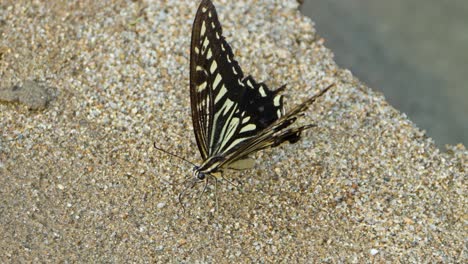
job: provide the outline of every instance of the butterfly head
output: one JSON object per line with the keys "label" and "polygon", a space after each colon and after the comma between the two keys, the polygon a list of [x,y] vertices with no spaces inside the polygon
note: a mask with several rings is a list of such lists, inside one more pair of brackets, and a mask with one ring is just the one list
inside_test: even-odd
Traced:
{"label": "butterfly head", "polygon": [[221,161],[223,157],[215,156],[207,159],[202,165],[198,166],[194,166],[193,171],[193,175],[194,179],[201,181],[206,179],[208,176],[212,176],[218,179],[221,177],[221,172],[222,172],[219,166],[219,161]]}
{"label": "butterfly head", "polygon": [[214,177],[218,179],[221,177],[221,171],[216,171],[206,172],[199,169],[199,167],[195,166],[197,167],[194,167],[193,175],[194,179],[198,181],[202,181],[206,179],[209,175],[210,176]]}
{"label": "butterfly head", "polygon": [[201,171],[200,172],[200,167],[198,166],[194,166],[193,171],[193,175],[195,179],[201,181],[205,179],[206,177],[206,173]]}

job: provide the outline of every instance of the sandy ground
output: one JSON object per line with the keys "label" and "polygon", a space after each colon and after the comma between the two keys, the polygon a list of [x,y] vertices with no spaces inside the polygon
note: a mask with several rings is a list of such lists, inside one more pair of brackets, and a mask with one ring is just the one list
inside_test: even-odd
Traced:
{"label": "sandy ground", "polygon": [[0,126],[1,130],[0,147],[0,259],[4,262],[207,262],[349,262],[466,262],[466,187],[468,153],[463,145],[450,146],[442,150],[404,115],[390,106],[382,96],[358,81],[350,72],[337,66],[325,41],[316,34],[312,21],[302,16],[295,1],[215,1],[224,31],[244,71],[274,88],[287,83],[285,104],[288,109],[332,82],[338,85],[309,109],[301,124],[316,123],[318,127],[308,130],[298,143],[264,151],[256,155],[257,164],[254,169],[242,172],[228,171],[223,174],[234,184],[211,181],[205,194],[200,196],[202,184],[186,192],[185,212],[176,197],[187,188],[183,180],[191,176],[192,166],[153,149],[152,142],[199,164],[200,160],[191,125],[188,83],[190,32],[198,1],[113,1],[111,5],[98,1],[78,1],[66,4],[62,1],[30,2],[0,1]]}

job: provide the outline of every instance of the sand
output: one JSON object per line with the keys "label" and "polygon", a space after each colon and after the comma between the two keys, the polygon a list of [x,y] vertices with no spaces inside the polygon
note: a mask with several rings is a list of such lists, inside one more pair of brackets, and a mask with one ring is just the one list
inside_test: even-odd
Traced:
{"label": "sand", "polygon": [[304,133],[301,141],[256,153],[256,168],[244,171],[225,171],[223,175],[232,183],[211,181],[202,196],[203,183],[185,192],[184,211],[177,197],[188,188],[184,181],[192,176],[192,166],[153,148],[154,143],[199,165],[202,161],[192,132],[189,96],[189,55],[191,26],[199,1],[174,1],[114,1],[112,5],[97,1],[66,3],[62,1],[32,2],[3,1],[0,5],[0,183],[0,259],[4,262],[211,262],[215,263],[286,262],[308,263],[317,262],[410,262],[466,262],[466,182],[468,166],[468,152],[462,144],[441,149],[402,113],[387,103],[384,97],[355,78],[351,72],[336,65],[324,39],[318,35],[311,20],[301,15],[296,1],[214,1],[224,32],[244,72],[274,88],[287,83],[285,103],[287,110],[332,82],[337,86],[313,104],[298,124],[318,124]]}

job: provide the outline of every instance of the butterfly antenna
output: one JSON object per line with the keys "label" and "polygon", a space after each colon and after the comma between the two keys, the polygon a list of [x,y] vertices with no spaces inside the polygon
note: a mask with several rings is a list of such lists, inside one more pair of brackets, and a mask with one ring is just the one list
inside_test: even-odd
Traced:
{"label": "butterfly antenna", "polygon": [[165,153],[184,161],[194,166],[197,166],[194,163],[182,157],[172,153],[164,149],[160,148],[156,145],[156,142],[153,143],[154,148]]}

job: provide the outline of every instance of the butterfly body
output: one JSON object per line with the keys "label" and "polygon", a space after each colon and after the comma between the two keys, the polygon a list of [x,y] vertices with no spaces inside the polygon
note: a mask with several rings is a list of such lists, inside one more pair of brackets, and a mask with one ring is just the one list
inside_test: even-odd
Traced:
{"label": "butterfly body", "polygon": [[221,28],[215,8],[210,0],[202,0],[198,9],[193,25],[191,44],[190,65],[190,90],[192,119],[197,145],[204,162],[199,166],[194,167],[193,176],[199,180],[204,180],[208,176],[219,178],[224,168],[245,169],[252,167],[255,162],[248,156],[257,151],[270,147],[274,147],[286,141],[293,143],[298,141],[303,130],[312,127],[308,125],[294,128],[289,128],[309,105],[328,90],[331,86],[324,89],[316,95],[310,98],[287,113],[283,110],[283,96],[279,93],[284,90],[285,86],[272,91],[263,83],[258,83],[250,76],[245,76],[234,57],[230,47],[223,37]]}

